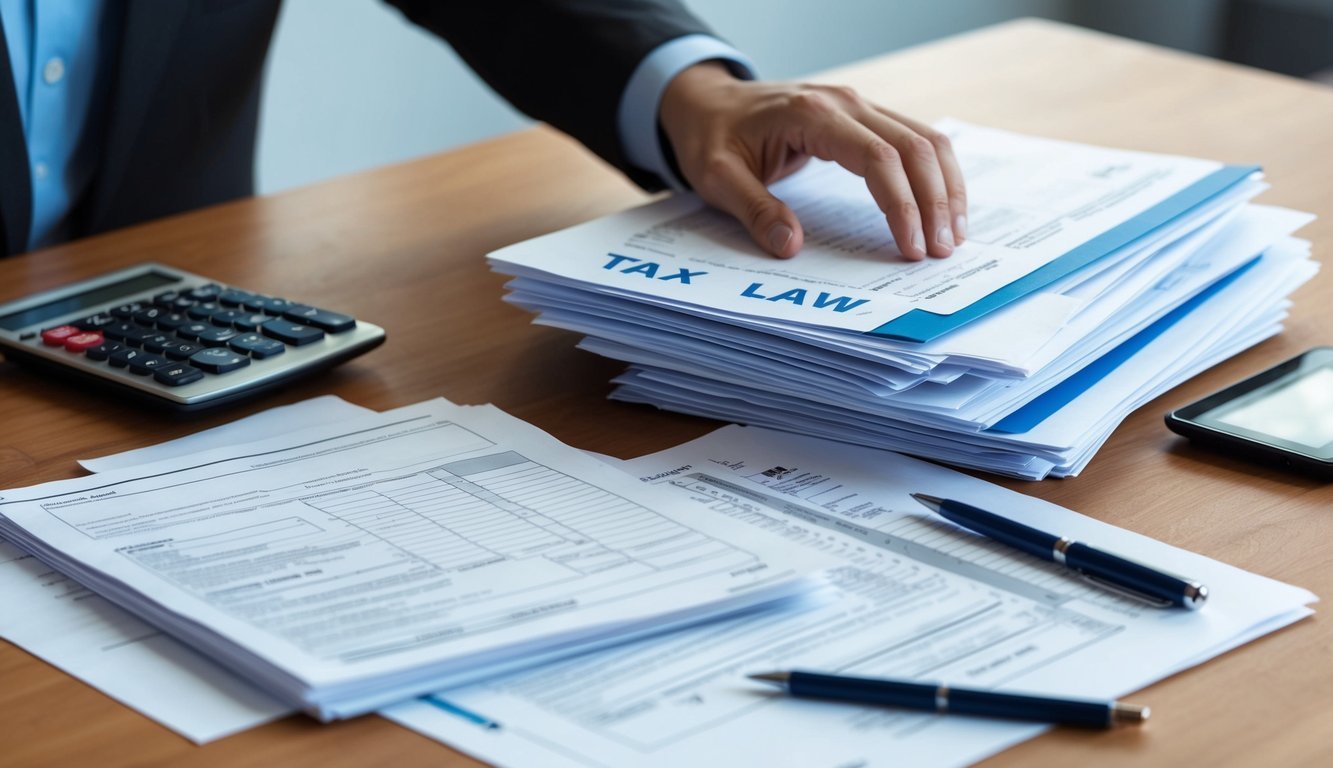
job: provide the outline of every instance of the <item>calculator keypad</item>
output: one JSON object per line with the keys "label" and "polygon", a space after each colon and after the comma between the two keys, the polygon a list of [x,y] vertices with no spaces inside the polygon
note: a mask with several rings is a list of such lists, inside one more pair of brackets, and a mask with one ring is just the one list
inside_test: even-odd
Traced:
{"label": "calculator keypad", "polygon": [[172,332],[182,326],[192,322],[188,316],[180,312],[174,311],[168,311],[156,317],[155,324],[158,329],[167,332]]}
{"label": "calculator keypad", "polygon": [[197,339],[198,341],[208,347],[225,347],[227,343],[239,335],[239,332],[234,329],[215,326],[198,334]]}
{"label": "calculator keypad", "polygon": [[139,376],[150,376],[163,386],[178,387],[200,381],[207,375],[223,375],[284,354],[289,346],[299,347],[319,342],[329,334],[345,333],[357,327],[353,316],[210,283],[186,290],[161,292],[148,299],[130,302],[41,332],[41,344],[58,347]]}
{"label": "calculator keypad", "polygon": [[141,346],[144,350],[156,354],[160,354],[164,353],[167,347],[176,341],[173,337],[159,333],[146,336],[142,340]]}
{"label": "calculator keypad", "polygon": [[261,327],[261,331],[264,335],[289,345],[298,347],[321,340],[325,334],[322,330],[309,326],[280,319],[275,319],[264,323]]}
{"label": "calculator keypad", "polygon": [[125,319],[131,318],[134,314],[146,308],[143,304],[136,302],[118,305],[109,311],[115,317]]}
{"label": "calculator keypad", "polygon": [[106,361],[110,355],[125,348],[121,342],[107,341],[95,347],[86,350],[85,354],[88,359],[96,361]]}
{"label": "calculator keypad", "polygon": [[99,330],[104,327],[113,323],[119,322],[119,319],[108,313],[100,313],[74,321],[72,324],[81,329],[87,331]]}
{"label": "calculator keypad", "polygon": [[148,353],[126,346],[109,355],[108,361],[112,368],[127,368],[131,362]]}
{"label": "calculator keypad", "polygon": [[216,312],[208,318],[212,324],[224,327],[234,327],[237,322],[244,321],[251,317],[251,313],[236,309],[227,309]]}
{"label": "calculator keypad", "polygon": [[63,325],[45,330],[41,333],[42,343],[48,346],[59,347],[64,345],[67,339],[81,333],[82,329],[72,325]]}
{"label": "calculator keypad", "polygon": [[206,372],[217,374],[225,373],[242,368],[250,364],[250,358],[225,347],[215,347],[202,350],[191,356],[188,361],[196,367]]}
{"label": "calculator keypad", "polygon": [[137,356],[129,362],[129,369],[131,373],[138,375],[148,375],[156,368],[168,365],[170,361],[164,357],[146,352]]}
{"label": "calculator keypad", "polygon": [[355,321],[352,317],[304,305],[293,305],[282,314],[284,318],[296,323],[302,323],[312,326],[328,333],[338,333],[349,330],[355,327]]}
{"label": "calculator keypad", "polygon": [[185,363],[173,363],[157,369],[154,373],[154,379],[158,382],[170,386],[181,386],[199,381],[204,378],[204,372]]}
{"label": "calculator keypad", "polygon": [[246,333],[230,341],[229,346],[234,350],[247,354],[256,359],[266,359],[281,354],[286,351],[286,346],[279,341],[267,338],[256,333]]}
{"label": "calculator keypad", "polygon": [[163,345],[163,353],[168,357],[174,360],[186,360],[197,352],[205,348],[203,345],[193,342],[179,341],[175,341],[171,343]]}
{"label": "calculator keypad", "polygon": [[65,349],[71,352],[79,353],[103,344],[105,340],[103,335],[99,332],[83,332],[70,336],[64,340],[64,345]]}
{"label": "calculator keypad", "polygon": [[222,290],[222,287],[214,283],[211,283],[196,287],[185,292],[186,297],[196,302],[210,302],[214,301]]}

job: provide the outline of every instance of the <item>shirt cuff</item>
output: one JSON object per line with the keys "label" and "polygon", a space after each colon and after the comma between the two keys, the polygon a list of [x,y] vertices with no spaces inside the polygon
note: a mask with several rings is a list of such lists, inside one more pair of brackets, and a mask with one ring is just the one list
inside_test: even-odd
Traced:
{"label": "shirt cuff", "polygon": [[630,165],[654,173],[667,185],[678,190],[689,188],[673,169],[659,129],[658,115],[662,97],[667,86],[681,71],[703,61],[722,60],[739,79],[755,79],[754,66],[748,58],[731,46],[712,36],[703,34],[692,34],[671,40],[652,50],[638,65],[629,79],[622,95],[617,114],[618,134],[624,154]]}

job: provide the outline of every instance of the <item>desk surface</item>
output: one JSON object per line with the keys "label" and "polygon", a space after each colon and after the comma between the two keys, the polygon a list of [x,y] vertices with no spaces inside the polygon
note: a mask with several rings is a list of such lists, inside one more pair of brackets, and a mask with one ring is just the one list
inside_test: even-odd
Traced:
{"label": "desk surface", "polygon": [[[75,460],[158,442],[265,408],[329,392],[374,409],[398,406],[440,395],[462,403],[492,402],[575,446],[629,458],[701,435],[715,423],[605,401],[617,364],[576,351],[574,335],[529,325],[529,316],[501,302],[502,280],[486,271],[482,256],[498,247],[639,203],[644,196],[573,143],[547,129],[534,129],[415,162],[159,221],[0,263],[0,302],[144,259],[162,261],[248,288],[312,300],[354,313],[388,329],[388,344],[328,375],[227,412],[189,421],[164,420],[0,363],[0,488],[74,476]],[[828,74],[905,113],[930,119],[949,115],[988,125],[1084,142],[1263,164],[1274,187],[1261,201],[1317,212],[1321,220],[1303,230],[1321,259],[1333,241],[1333,90],[1048,23],[1025,20],[915,48]],[[1111,522],[1328,596],[1333,594],[1333,488],[1195,450],[1164,429],[1161,414],[1314,345],[1333,343],[1333,275],[1326,271],[1300,290],[1285,333],[1179,387],[1131,415],[1079,479],[1007,485]],[[1058,730],[1006,752],[988,765],[1117,765],[1131,758],[1158,764],[1333,764],[1333,623],[1316,616],[1135,695],[1155,711],[1149,727],[1101,733]],[[324,727],[297,716],[199,748],[10,645],[0,643],[0,763],[130,765],[475,765],[474,761],[374,716]]]}

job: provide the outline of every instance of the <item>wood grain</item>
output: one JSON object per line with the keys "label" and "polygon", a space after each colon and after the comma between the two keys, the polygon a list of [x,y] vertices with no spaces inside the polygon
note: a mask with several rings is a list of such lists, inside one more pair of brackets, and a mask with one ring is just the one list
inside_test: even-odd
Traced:
{"label": "wood grain", "polygon": [[[700,435],[716,424],[604,400],[619,365],[576,351],[572,334],[531,326],[528,315],[501,302],[503,280],[487,271],[482,256],[495,248],[639,203],[646,197],[567,138],[541,127],[409,163],[268,197],[243,200],[0,262],[0,302],[143,260],[157,260],[239,285],[352,312],[388,329],[387,345],[332,372],[232,410],[184,420],[144,411],[0,362],[0,488],[77,475],[74,460],[158,442],[267,408],[326,392],[380,410],[442,395],[460,403],[491,402],[577,446],[627,458]],[[894,109],[926,119],[947,116],[1057,138],[1263,165],[1273,186],[1260,200],[1315,212],[1322,218],[1302,231],[1323,260],[1333,237],[1333,89],[1044,22],[1020,21],[933,43],[826,74],[819,79],[849,83]],[[1333,594],[1333,487],[1193,448],[1164,429],[1161,414],[1312,346],[1333,343],[1333,277],[1326,272],[1300,290],[1285,333],[1197,377],[1130,415],[1081,478],[1038,483],[1000,482],[1085,513],[1325,595]],[[1155,711],[1147,728],[1094,734],[1060,728],[988,761],[994,766],[1162,764],[1333,764],[1333,629],[1316,616],[1136,694]],[[473,760],[375,717],[323,727],[297,716],[199,748],[12,646],[0,643],[0,757],[2,765],[229,766],[476,765]]]}

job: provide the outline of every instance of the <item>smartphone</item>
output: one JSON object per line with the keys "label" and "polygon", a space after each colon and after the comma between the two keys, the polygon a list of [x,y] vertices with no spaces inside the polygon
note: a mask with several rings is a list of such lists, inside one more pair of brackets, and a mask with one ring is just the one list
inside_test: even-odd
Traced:
{"label": "smartphone", "polygon": [[1168,414],[1165,418],[1168,428],[1197,442],[1230,454],[1307,473],[1326,480],[1333,480],[1333,347],[1318,347]]}

